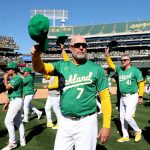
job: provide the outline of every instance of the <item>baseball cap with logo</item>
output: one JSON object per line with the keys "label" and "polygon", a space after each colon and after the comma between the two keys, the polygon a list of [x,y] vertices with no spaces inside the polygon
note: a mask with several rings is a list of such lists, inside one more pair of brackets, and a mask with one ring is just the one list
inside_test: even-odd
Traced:
{"label": "baseball cap with logo", "polygon": [[9,62],[5,68],[8,69],[16,69],[14,70],[18,69],[18,64],[16,62],[10,61],[12,62]]}
{"label": "baseball cap with logo", "polygon": [[25,68],[24,68],[23,72],[27,72],[31,73],[31,68],[27,67]]}
{"label": "baseball cap with logo", "polygon": [[42,52],[46,51],[48,47],[48,39],[47,35],[49,30],[50,25],[49,23],[49,19],[43,15],[42,14],[38,14],[34,16],[30,19],[28,26],[28,31],[31,38],[35,41],[40,44]]}

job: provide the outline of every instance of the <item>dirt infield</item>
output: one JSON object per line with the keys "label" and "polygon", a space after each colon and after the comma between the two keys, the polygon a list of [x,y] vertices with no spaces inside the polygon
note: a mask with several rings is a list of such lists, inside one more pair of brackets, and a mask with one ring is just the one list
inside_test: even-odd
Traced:
{"label": "dirt infield", "polygon": [[[34,99],[36,99],[47,98],[48,96],[48,90],[46,89],[38,89],[34,97]],[[7,92],[3,93],[1,93],[0,96],[0,104],[4,103],[6,103],[4,102],[8,100],[7,93]],[[111,94],[116,94],[116,87],[112,87],[111,90]]]}
{"label": "dirt infield", "polygon": [[46,89],[38,89],[34,97],[35,99],[46,98],[48,97],[48,90]]}

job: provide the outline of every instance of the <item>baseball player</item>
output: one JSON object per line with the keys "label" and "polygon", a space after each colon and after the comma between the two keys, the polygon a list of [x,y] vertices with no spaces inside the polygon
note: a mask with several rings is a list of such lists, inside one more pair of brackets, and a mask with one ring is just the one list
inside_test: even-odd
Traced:
{"label": "baseball player", "polygon": [[[96,146],[97,138],[101,138],[100,142],[101,144],[105,143],[110,136],[111,107],[110,97],[108,85],[106,76],[105,76],[103,68],[87,59],[87,44],[85,38],[79,35],[77,35],[72,37],[69,47],[72,54],[73,60],[67,61],[62,61],[51,63],[43,63],[40,57],[40,53],[41,54],[39,45],[34,45],[31,49],[32,58],[32,62],[34,70],[41,73],[50,75],[54,72],[58,72],[60,80],[61,94],[60,105],[62,117],[60,118],[58,131],[56,136],[54,150],[72,150],[74,146],[76,150],[95,150]],[[99,132],[97,137],[98,126],[97,128],[98,120],[97,122],[96,103],[96,97],[98,91],[101,101],[102,108],[103,114],[103,126]]]}
{"label": "baseball player", "polygon": [[[52,129],[58,129],[59,125],[59,120],[61,115],[60,108],[60,91],[58,87],[60,86],[58,86],[59,82],[58,84],[59,81],[58,76],[54,76],[44,75],[44,77],[47,81],[48,79],[48,86],[45,88],[48,88],[49,95],[46,102],[45,106],[45,110],[47,119],[47,125],[45,126],[50,127],[52,127]],[[57,125],[56,123],[55,127],[52,121],[51,114],[51,110],[53,106],[53,109],[56,115],[57,121]]]}
{"label": "baseball player", "polygon": [[[138,126],[133,117],[134,116],[137,104],[137,103],[142,104],[143,102],[144,87],[144,83],[141,71],[134,66],[131,65],[131,61],[129,56],[126,54],[124,54],[121,58],[122,68],[118,66],[113,63],[110,57],[109,50],[109,48],[106,48],[105,52],[106,56],[106,59],[109,66],[111,68],[118,74],[119,80],[119,89],[121,94],[120,103],[120,121],[121,121],[123,137],[118,139],[117,141],[120,142],[124,142],[129,141],[128,124],[134,129],[135,133],[135,142],[139,142],[141,139],[141,135],[142,131]],[[139,93],[138,91],[139,89]]]}
{"label": "baseball player", "polygon": [[[21,112],[23,105],[22,95],[23,89],[23,81],[21,77],[17,74],[18,67],[17,63],[13,62],[9,62],[6,68],[6,72],[4,75],[4,82],[6,89],[8,92],[9,103],[6,103],[4,106],[3,110],[6,111],[8,107],[8,110],[5,119],[5,124],[8,131],[9,137],[9,144],[1,150],[10,150],[16,148],[17,146],[15,135],[15,126],[19,129],[20,139],[20,144],[21,146],[25,146],[26,144],[24,130],[24,126],[22,122],[21,116]],[[8,106],[9,105],[9,108]]]}
{"label": "baseball player", "polygon": [[28,122],[29,116],[29,110],[32,110],[37,115],[38,119],[40,119],[42,115],[42,111],[40,111],[32,105],[31,101],[32,101],[34,94],[34,83],[33,78],[31,74],[31,68],[27,67],[22,71],[24,72],[23,87],[24,103],[23,107],[24,113],[23,123],[24,122]]}
{"label": "baseball player", "polygon": [[[150,97],[150,70],[148,70],[148,74],[146,76],[146,80],[145,93],[147,93]],[[150,101],[149,99],[148,102]]]}

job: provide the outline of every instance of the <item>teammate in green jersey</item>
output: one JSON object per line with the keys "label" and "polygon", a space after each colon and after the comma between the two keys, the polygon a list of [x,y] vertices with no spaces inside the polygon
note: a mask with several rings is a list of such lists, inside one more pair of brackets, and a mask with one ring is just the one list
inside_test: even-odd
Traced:
{"label": "teammate in green jersey", "polygon": [[28,122],[29,116],[29,110],[33,111],[37,116],[39,120],[40,119],[42,115],[42,111],[40,111],[35,107],[33,106],[31,102],[34,96],[34,82],[33,78],[31,74],[31,68],[27,67],[25,69],[24,67],[23,73],[24,71],[23,87],[24,103],[23,107],[24,113],[23,123],[24,122]]}
{"label": "teammate in green jersey", "polygon": [[[15,135],[15,126],[19,129],[20,139],[20,144],[21,146],[25,146],[26,144],[24,130],[24,126],[22,122],[21,116],[21,112],[23,104],[22,96],[23,90],[23,81],[21,77],[17,74],[18,67],[17,63],[13,62],[9,62],[6,68],[6,72],[4,75],[4,82],[5,86],[7,91],[8,89],[9,106],[5,119],[5,124],[7,128],[9,136],[9,144],[1,150],[10,150],[16,148],[17,146]],[[4,106],[4,112],[7,108],[7,105]]]}
{"label": "teammate in green jersey", "polygon": [[[148,70],[148,74],[146,76],[146,80],[145,93],[147,93],[149,96],[150,97],[150,70]],[[150,102],[150,98],[149,97],[148,101],[146,101],[149,102]]]}
{"label": "teammate in green jersey", "polygon": [[135,121],[133,117],[135,114],[137,103],[142,104],[143,102],[144,87],[144,83],[143,79],[142,74],[139,69],[131,65],[131,61],[129,55],[125,54],[121,57],[122,68],[114,64],[111,59],[110,56],[109,52],[109,48],[106,48],[105,52],[106,56],[107,62],[110,68],[111,68],[118,74],[119,80],[119,89],[121,94],[120,103],[120,119],[122,127],[123,137],[117,140],[119,142],[124,142],[129,141],[128,126],[128,124],[134,129],[135,133],[135,142],[137,142],[141,140],[141,135],[142,131],[138,126]]}
{"label": "teammate in green jersey", "polygon": [[146,76],[146,83],[145,92],[148,94],[150,94],[150,70],[148,70],[148,72]]}
{"label": "teammate in green jersey", "polygon": [[[97,138],[101,138],[100,142],[101,144],[105,143],[110,136],[111,105],[110,97],[107,79],[101,66],[94,63],[87,59],[87,44],[85,38],[79,35],[77,35],[72,37],[69,47],[70,51],[72,54],[73,60],[67,61],[60,61],[53,63],[43,63],[40,57],[40,53],[41,54],[39,45],[35,45],[31,48],[32,58],[32,62],[34,70],[43,74],[51,75],[54,71],[59,76],[60,82],[60,90],[61,96],[60,101],[60,105],[62,116],[59,122],[59,126],[56,137],[55,142],[54,150],[62,150],[73,149],[74,145],[76,150],[95,150],[96,146]],[[98,126],[97,127],[96,98],[97,92],[99,96],[100,96],[103,114],[103,126],[99,132],[97,137]]]}

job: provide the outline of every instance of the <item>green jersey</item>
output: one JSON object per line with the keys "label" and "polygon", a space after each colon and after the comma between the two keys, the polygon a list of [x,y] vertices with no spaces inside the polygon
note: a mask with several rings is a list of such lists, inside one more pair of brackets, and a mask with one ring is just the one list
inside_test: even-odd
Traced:
{"label": "green jersey", "polygon": [[150,75],[147,75],[146,78],[146,84],[150,84]]}
{"label": "green jersey", "polygon": [[61,61],[54,63],[53,64],[55,71],[59,73],[60,85],[61,96],[60,105],[61,111],[63,115],[78,116],[83,116],[91,113],[96,112],[96,98],[97,92],[101,91],[107,88],[108,88],[108,81],[101,66],[98,65],[88,60],[85,64],[77,65],[73,64],[71,60],[69,61]]}
{"label": "green jersey", "polygon": [[30,75],[26,76],[23,80],[23,92],[24,96],[29,95],[35,94],[34,93],[34,81],[32,75]]}
{"label": "green jersey", "polygon": [[140,70],[133,66],[132,66],[128,69],[127,70],[123,70],[121,67],[117,66],[116,67],[116,72],[118,73],[119,79],[119,89],[121,94],[133,94],[137,92],[138,92],[138,83],[143,80],[142,74]]}
{"label": "green jersey", "polygon": [[22,98],[23,88],[23,80],[19,75],[15,75],[17,76],[12,77],[9,82],[9,85],[13,86],[12,87],[12,89],[9,89],[8,92],[8,97],[11,101],[12,99],[17,97],[18,98]]}

